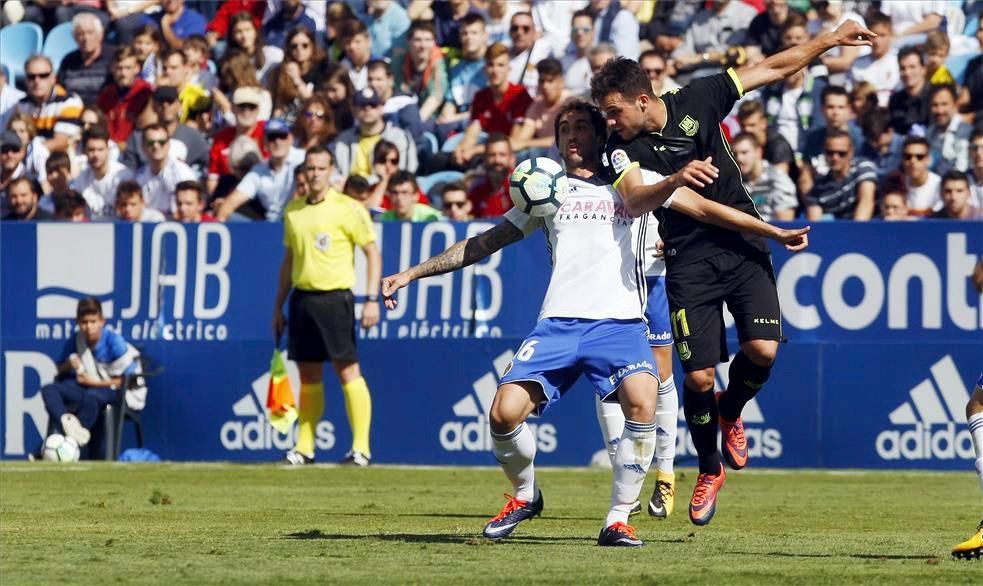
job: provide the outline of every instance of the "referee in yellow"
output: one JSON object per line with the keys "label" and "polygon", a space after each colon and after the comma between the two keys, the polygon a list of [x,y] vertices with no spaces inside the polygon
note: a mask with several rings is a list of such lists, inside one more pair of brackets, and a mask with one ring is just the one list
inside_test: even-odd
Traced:
{"label": "referee in yellow", "polygon": [[369,433],[371,421],[371,400],[368,386],[361,374],[356,347],[353,287],[355,283],[354,246],[362,247],[367,259],[367,296],[362,312],[361,327],[370,328],[380,322],[379,293],[381,274],[381,258],[370,217],[363,205],[329,187],[329,179],[334,169],[334,157],[325,147],[316,146],[306,151],[305,165],[310,188],[309,197],[291,201],[284,210],[284,243],[286,250],[280,268],[273,320],[275,339],[279,340],[287,323],[282,308],[290,291],[288,351],[290,358],[298,363],[301,380],[298,438],[295,447],[285,456],[288,463],[301,465],[313,463],[315,455],[315,429],[323,414],[324,402],[323,375],[325,362],[330,360],[340,380],[353,437],[352,448],[341,463],[362,466],[370,463]]}

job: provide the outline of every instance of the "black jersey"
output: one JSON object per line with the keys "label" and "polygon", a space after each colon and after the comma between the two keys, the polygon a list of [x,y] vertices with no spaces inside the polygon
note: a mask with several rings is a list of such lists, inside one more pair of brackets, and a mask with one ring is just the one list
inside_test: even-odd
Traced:
{"label": "black jersey", "polygon": [[[667,109],[667,121],[661,132],[644,133],[627,142],[615,133],[608,139],[603,160],[612,183],[616,184],[634,166],[666,176],[678,171],[692,160],[712,157],[712,164],[719,169],[719,176],[713,183],[697,191],[704,197],[760,218],[746,189],[738,166],[720,127],[720,123],[743,93],[735,73],[729,69],[727,72],[696,80],[681,89],[666,93],[661,98]],[[748,254],[767,253],[767,246],[761,238],[749,236],[698,221],[682,213],[663,207],[655,212],[658,219],[660,236],[665,244],[667,263],[677,266],[712,256],[724,250]]]}

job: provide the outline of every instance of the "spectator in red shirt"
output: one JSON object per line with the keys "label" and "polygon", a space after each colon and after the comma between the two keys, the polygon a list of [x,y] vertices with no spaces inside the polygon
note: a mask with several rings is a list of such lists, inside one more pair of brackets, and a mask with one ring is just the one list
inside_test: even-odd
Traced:
{"label": "spectator in red shirt", "polygon": [[176,202],[173,220],[178,222],[187,223],[216,222],[216,218],[204,211],[202,187],[198,181],[186,180],[177,184],[175,190],[175,198]]}
{"label": "spectator in red shirt", "polygon": [[481,165],[470,174],[468,196],[472,203],[474,217],[485,218],[499,217],[514,206],[509,193],[509,177],[516,164],[515,157],[509,138],[502,133],[490,134],[485,144],[486,147]]}
{"label": "spectator in red shirt", "polygon": [[236,125],[222,130],[215,135],[210,155],[209,172],[207,183],[208,194],[213,195],[221,177],[233,174],[228,162],[229,147],[236,138],[242,135],[248,135],[256,142],[260,149],[264,160],[270,157],[265,145],[264,134],[265,123],[259,120],[259,107],[262,100],[261,89],[253,87],[241,87],[235,90],[232,100]]}
{"label": "spectator in red shirt", "polygon": [[112,63],[112,72],[114,83],[105,88],[99,96],[97,102],[98,108],[105,114],[111,139],[121,146],[125,144],[134,128],[144,126],[152,122],[154,114],[150,105],[153,89],[149,83],[139,77],[140,65],[135,51],[129,46],[123,46],[115,52]]}
{"label": "spectator in red shirt", "polygon": [[488,87],[476,93],[471,108],[471,121],[468,126],[463,140],[453,153],[453,162],[458,165],[465,165],[476,155],[485,151],[485,145],[478,144],[481,132],[498,133],[510,136],[520,128],[527,110],[532,103],[532,99],[523,85],[509,82],[509,65],[510,61],[508,49],[504,44],[496,43],[489,47],[485,56],[485,72],[488,82]]}
{"label": "spectator in red shirt", "polygon": [[240,12],[245,12],[250,14],[256,28],[260,30],[267,3],[263,0],[224,0],[213,18],[206,27],[206,37],[210,47],[215,45],[217,41],[226,37],[231,17]]}

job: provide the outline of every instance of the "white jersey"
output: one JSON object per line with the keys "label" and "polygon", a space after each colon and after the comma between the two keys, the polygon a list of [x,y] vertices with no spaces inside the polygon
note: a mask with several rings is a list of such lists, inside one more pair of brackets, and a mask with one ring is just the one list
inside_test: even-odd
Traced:
{"label": "white jersey", "polygon": [[546,233],[553,267],[549,285],[538,319],[553,317],[589,319],[642,319],[647,296],[641,260],[647,217],[636,220],[629,215],[617,191],[599,178],[586,179],[569,175],[569,194],[559,211],[552,217],[532,217],[513,207],[504,217],[528,236],[540,228]]}

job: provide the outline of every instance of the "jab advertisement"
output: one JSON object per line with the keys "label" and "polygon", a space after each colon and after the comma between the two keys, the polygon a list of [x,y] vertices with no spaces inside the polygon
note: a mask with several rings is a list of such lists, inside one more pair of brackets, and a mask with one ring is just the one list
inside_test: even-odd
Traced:
{"label": "jab advertisement", "polygon": [[[283,255],[281,227],[273,224],[4,224],[0,225],[0,459],[22,459],[38,448],[49,422],[38,390],[54,378],[60,353],[73,334],[77,300],[93,295],[102,302],[107,323],[164,370],[151,380],[143,420],[146,445],[165,459],[276,462],[294,445],[296,430],[281,435],[268,425],[264,409],[273,339],[271,320],[279,264]],[[971,282],[972,270],[983,254],[983,223],[922,221],[904,224],[837,222],[814,225],[809,250],[793,256],[775,247],[774,264],[787,343],[782,346],[768,385],[743,411],[753,466],[797,467],[971,469],[974,456],[964,408],[983,365],[983,309]],[[362,369],[373,395],[372,456],[376,463],[494,466],[487,417],[500,377],[535,322],[551,270],[545,239],[537,234],[467,269],[414,283],[399,293],[399,306],[372,329],[356,331]],[[531,423],[542,465],[587,465],[604,446],[596,421],[591,388],[582,380],[554,407]],[[492,226],[489,222],[376,225],[386,275],[402,270]],[[325,416],[316,429],[317,462],[340,461],[351,442],[341,390],[329,365],[325,374]],[[681,416],[676,458],[684,464],[696,456]],[[364,258],[356,258],[358,310],[364,297]],[[728,364],[717,367],[717,388],[727,387]],[[300,389],[296,364],[287,362],[295,394]],[[739,349],[733,327],[728,329],[731,356]],[[135,445],[128,427],[123,448]]]}

